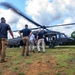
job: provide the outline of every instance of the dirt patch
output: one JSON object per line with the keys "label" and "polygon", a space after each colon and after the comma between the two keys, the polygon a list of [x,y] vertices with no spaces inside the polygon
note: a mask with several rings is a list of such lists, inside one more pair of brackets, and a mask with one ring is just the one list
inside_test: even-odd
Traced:
{"label": "dirt patch", "polygon": [[[18,72],[22,71],[25,75],[57,75],[55,74],[59,71],[54,67],[56,66],[56,62],[55,61],[51,56],[51,58],[47,56],[45,58],[39,61],[40,60],[36,60],[32,63],[27,66],[27,70],[26,67],[26,66],[22,68],[22,64],[24,64],[25,62],[22,63],[22,62],[18,65],[20,69],[21,67],[20,71],[19,70],[18,68],[18,71],[12,71],[7,69],[6,66],[2,72],[2,75],[19,75],[19,73]],[[3,62],[2,66],[4,67],[3,65],[5,64]],[[16,66],[15,64],[14,66]],[[46,60],[45,61],[45,59],[46,59]],[[22,59],[22,61],[23,61],[23,60]]]}
{"label": "dirt patch", "polygon": [[30,74],[35,75],[56,75],[56,74],[58,70],[56,69],[55,68],[56,64],[55,60],[51,59],[53,58],[46,57],[47,59],[47,61],[44,60],[40,61],[36,61],[32,64],[31,64],[26,72],[26,75],[32,75]]}
{"label": "dirt patch", "polygon": [[1,74],[3,75],[19,75],[14,71],[6,71]]}

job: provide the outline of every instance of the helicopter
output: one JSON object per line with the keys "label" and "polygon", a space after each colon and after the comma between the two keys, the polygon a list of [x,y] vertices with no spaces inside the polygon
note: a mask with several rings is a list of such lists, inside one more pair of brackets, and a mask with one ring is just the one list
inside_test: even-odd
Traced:
{"label": "helicopter", "polygon": [[[13,11],[21,16],[26,19],[30,22],[37,26],[38,27],[43,28],[41,29],[45,30],[45,41],[46,45],[47,45],[51,48],[53,48],[57,45],[61,45],[65,44],[63,45],[71,43],[71,42],[75,40],[71,38],[69,38],[63,33],[58,32],[56,31],[52,31],[46,28],[48,28],[51,27],[49,28],[53,27],[66,26],[71,25],[75,25],[75,23],[72,23],[59,25],[54,26],[56,25],[50,26],[43,26],[37,23],[29,18],[22,12],[18,9],[8,3],[2,2],[0,4],[1,5],[11,9]],[[16,37],[18,38],[10,39],[8,41],[8,46],[13,46],[16,47],[14,46],[18,47],[23,45],[22,38],[20,37]],[[33,34],[36,35],[37,31],[34,31]],[[40,29],[38,28],[33,28],[36,29]],[[17,29],[15,32],[18,31]],[[32,28],[32,30],[33,30],[33,29]]]}
{"label": "helicopter", "polygon": [[[58,32],[54,31],[45,31],[44,37],[45,35],[44,39],[46,46],[49,46],[49,48],[55,48],[55,46],[60,45],[68,45],[72,43],[73,41],[74,43],[74,39],[68,37],[63,33]],[[21,37],[17,37],[13,39],[8,39],[8,47],[19,47],[24,45],[24,44]],[[38,32],[38,31],[36,30],[37,31],[33,31],[33,33],[36,37]],[[36,43],[34,41],[35,45],[36,47]],[[31,28],[31,30],[32,30],[32,29]]]}

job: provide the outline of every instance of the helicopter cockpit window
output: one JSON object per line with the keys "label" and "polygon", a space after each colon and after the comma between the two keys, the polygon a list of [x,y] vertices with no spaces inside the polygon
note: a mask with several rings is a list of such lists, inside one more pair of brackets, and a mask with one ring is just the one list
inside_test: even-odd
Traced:
{"label": "helicopter cockpit window", "polygon": [[57,33],[57,39],[59,39],[59,35]]}
{"label": "helicopter cockpit window", "polygon": [[67,37],[63,34],[61,34],[60,36],[61,38],[65,38]]}
{"label": "helicopter cockpit window", "polygon": [[46,37],[47,42],[48,41],[48,37]]}

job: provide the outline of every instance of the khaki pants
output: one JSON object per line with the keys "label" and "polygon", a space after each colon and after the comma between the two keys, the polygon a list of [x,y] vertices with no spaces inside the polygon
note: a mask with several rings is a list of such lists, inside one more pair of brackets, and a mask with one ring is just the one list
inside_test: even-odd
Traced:
{"label": "khaki pants", "polygon": [[26,45],[26,55],[29,54],[29,37],[25,36],[27,37],[23,37],[22,39],[24,44],[25,44],[24,46],[23,44],[22,56],[23,54],[24,56],[25,50],[25,45]]}
{"label": "khaki pants", "polygon": [[38,48],[37,45],[38,41],[39,40],[35,39],[35,46],[37,47],[35,47],[38,52]]}
{"label": "khaki pants", "polygon": [[39,52],[40,50],[40,44],[42,44],[42,48],[44,53],[45,51],[45,46],[44,39],[38,39],[37,48]]}
{"label": "khaki pants", "polygon": [[29,49],[30,51],[34,51],[34,40],[30,40],[29,43]]}
{"label": "khaki pants", "polygon": [[7,39],[5,38],[0,38],[0,51],[1,61],[3,61],[6,55],[6,50],[8,43]]}

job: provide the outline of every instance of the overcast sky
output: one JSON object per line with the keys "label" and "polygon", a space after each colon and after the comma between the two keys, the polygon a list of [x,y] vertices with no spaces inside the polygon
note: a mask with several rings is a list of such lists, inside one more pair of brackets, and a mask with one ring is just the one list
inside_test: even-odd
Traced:
{"label": "overcast sky", "polygon": [[[49,26],[62,24],[71,23],[75,22],[75,0],[0,0],[0,2],[7,2],[12,4],[20,10],[29,17],[36,22],[42,25],[49,25]],[[12,30],[18,30],[24,28],[24,25],[27,24],[29,25],[29,28],[37,27],[22,17],[18,15],[11,11],[11,9],[6,9],[1,6],[0,7],[0,18],[3,17],[7,18],[6,19],[6,22],[11,26]],[[52,30],[62,32],[66,34],[66,35],[70,37],[71,33],[75,30],[75,26],[73,25],[74,26],[69,26],[57,27],[49,28]]]}

